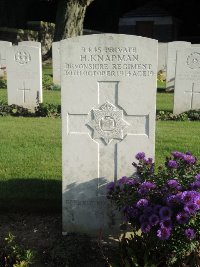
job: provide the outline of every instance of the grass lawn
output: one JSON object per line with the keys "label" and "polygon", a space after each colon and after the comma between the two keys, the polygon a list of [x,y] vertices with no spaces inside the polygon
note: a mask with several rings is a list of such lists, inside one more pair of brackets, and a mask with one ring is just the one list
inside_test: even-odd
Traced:
{"label": "grass lawn", "polygon": [[[172,112],[173,108],[173,93],[159,93],[161,92],[157,93],[157,110],[167,110]],[[60,91],[44,90],[43,93],[43,102],[46,103],[51,103],[57,105],[59,105],[61,101],[61,93]],[[7,103],[7,90],[5,89],[0,89],[0,102]]]}
{"label": "grass lawn", "polygon": [[[0,117],[0,148],[1,146],[0,159],[1,164],[0,173],[0,208],[4,208],[10,206],[15,209],[20,208],[20,210],[29,208],[38,210],[43,209],[58,209],[61,205],[61,118],[28,118]],[[191,151],[200,158],[200,147],[196,144],[200,144],[200,126],[199,122],[187,122],[157,121],[156,130],[156,163],[161,164],[169,153],[174,150],[187,151]]]}
{"label": "grass lawn", "polygon": [[181,151],[183,152],[190,151],[196,156],[200,159],[200,122],[191,122],[183,121],[185,122],[177,121],[157,121],[156,124],[156,164],[159,165],[163,163],[166,156],[169,156],[169,153],[173,151]]}
{"label": "grass lawn", "polygon": [[0,120],[0,148],[0,160],[1,164],[0,173],[0,207],[4,206],[4,200],[13,207],[22,205],[21,208],[25,208],[30,205],[41,208],[42,206],[54,208],[58,205],[61,198],[61,120],[52,118],[25,118],[1,117]]}

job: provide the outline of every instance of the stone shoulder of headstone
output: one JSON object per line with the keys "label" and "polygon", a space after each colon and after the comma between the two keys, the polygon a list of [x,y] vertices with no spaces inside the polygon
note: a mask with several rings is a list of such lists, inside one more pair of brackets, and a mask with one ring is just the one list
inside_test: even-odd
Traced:
{"label": "stone shoulder of headstone", "polygon": [[144,151],[148,157],[154,157],[155,145],[155,111],[157,80],[157,64],[158,44],[157,40],[136,36],[117,34],[94,34],[96,35],[74,37],[60,42],[61,70],[61,92],[62,114],[62,154],[63,176],[63,232],[76,232],[94,235],[101,229],[105,234],[118,232],[119,221],[118,216],[106,198],[106,185],[126,175],[128,176],[133,173],[132,164],[133,155],[140,151]]}
{"label": "stone shoulder of headstone", "polygon": [[175,81],[174,104],[174,108],[173,110],[174,114],[179,114],[186,111],[196,109],[200,109],[200,47],[193,47],[191,48],[187,48],[177,52],[176,76]]}
{"label": "stone shoulder of headstone", "polygon": [[22,42],[18,42],[18,46],[30,46],[37,47],[41,49],[41,43],[36,41],[20,41]]}

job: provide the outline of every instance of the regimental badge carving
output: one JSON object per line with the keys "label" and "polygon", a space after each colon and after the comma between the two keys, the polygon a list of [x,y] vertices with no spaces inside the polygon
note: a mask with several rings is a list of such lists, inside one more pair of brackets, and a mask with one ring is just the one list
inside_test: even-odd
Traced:
{"label": "regimental badge carving", "polygon": [[99,109],[92,109],[91,111],[93,115],[93,119],[89,122],[86,124],[93,129],[93,139],[97,139],[101,138],[106,142],[104,143],[109,144],[113,139],[117,139],[122,140],[124,137],[124,129],[128,127],[129,125],[123,118],[123,110],[118,109],[117,107],[112,104],[108,102],[104,103]]}
{"label": "regimental badge carving", "polygon": [[31,58],[30,54],[26,51],[22,50],[18,50],[15,55],[15,61],[20,64],[22,64],[20,65],[26,64],[31,61]]}
{"label": "regimental badge carving", "polygon": [[193,53],[192,53],[188,56],[187,60],[187,64],[189,68],[193,69],[197,69],[200,68],[200,53],[195,52]]}

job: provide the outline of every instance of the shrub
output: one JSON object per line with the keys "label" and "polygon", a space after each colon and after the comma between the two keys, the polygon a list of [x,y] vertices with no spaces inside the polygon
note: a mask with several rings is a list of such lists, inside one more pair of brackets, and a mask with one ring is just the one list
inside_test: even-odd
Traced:
{"label": "shrub", "polygon": [[61,105],[48,104],[40,103],[39,103],[36,108],[35,111],[35,116],[44,117],[56,117],[60,116],[61,110]]}
{"label": "shrub", "polygon": [[43,90],[53,90],[51,89],[53,84],[53,80],[51,75],[43,74],[42,81]]}
{"label": "shrub", "polygon": [[0,266],[5,267],[29,267],[33,262],[34,256],[32,251],[23,249],[16,243],[15,238],[10,232],[7,237],[5,239],[5,244],[1,247],[0,258]]}
{"label": "shrub", "polygon": [[178,121],[200,121],[200,110],[191,110],[187,111],[177,115],[172,113],[168,111],[158,111],[156,116],[157,120],[161,120],[165,121],[169,120]]}
{"label": "shrub", "polygon": [[6,81],[5,77],[0,77],[0,88],[3,89],[7,89],[7,79]]}
{"label": "shrub", "polygon": [[[152,158],[146,158],[145,153],[140,152],[136,155],[137,163],[133,162],[133,165],[136,171],[131,177],[121,177],[116,183],[112,182],[107,185],[108,191],[107,196],[118,208],[124,215],[124,221],[125,225],[130,225],[133,235],[129,238],[123,237],[120,246],[123,262],[120,266],[182,266],[181,263],[190,255],[196,255],[199,246],[200,238],[200,166],[196,158],[189,152],[183,153],[175,151],[166,160],[165,164],[159,167],[156,173],[154,169],[154,164]],[[196,257],[191,257],[194,262],[189,266],[199,266],[195,262]],[[129,265],[123,265],[126,262],[132,263]]]}

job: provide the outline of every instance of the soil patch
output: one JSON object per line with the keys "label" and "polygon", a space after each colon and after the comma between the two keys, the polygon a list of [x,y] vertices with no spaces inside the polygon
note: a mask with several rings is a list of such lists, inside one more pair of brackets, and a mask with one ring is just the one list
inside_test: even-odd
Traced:
{"label": "soil patch", "polygon": [[18,244],[26,249],[30,249],[36,252],[34,267],[46,267],[44,266],[53,267],[100,267],[109,266],[107,262],[107,258],[113,257],[117,250],[115,245],[112,243],[104,240],[96,240],[84,235],[70,234],[66,236],[62,236],[62,222],[60,214],[31,214],[25,213],[21,214],[17,213],[11,213],[7,214],[0,215],[0,242],[2,243],[4,238],[11,232],[16,237],[16,241]]}

